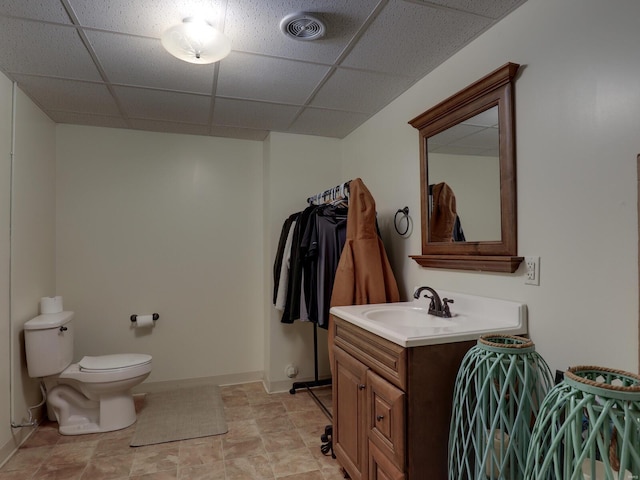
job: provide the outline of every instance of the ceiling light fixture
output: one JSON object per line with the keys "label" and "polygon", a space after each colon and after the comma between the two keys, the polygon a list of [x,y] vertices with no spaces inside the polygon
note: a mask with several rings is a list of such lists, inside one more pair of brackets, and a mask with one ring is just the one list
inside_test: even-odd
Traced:
{"label": "ceiling light fixture", "polygon": [[161,39],[162,44],[167,51],[178,59],[195,64],[209,64],[219,61],[227,56],[231,49],[231,43],[229,39],[206,21],[192,17],[188,17],[180,24],[170,28],[163,33]]}

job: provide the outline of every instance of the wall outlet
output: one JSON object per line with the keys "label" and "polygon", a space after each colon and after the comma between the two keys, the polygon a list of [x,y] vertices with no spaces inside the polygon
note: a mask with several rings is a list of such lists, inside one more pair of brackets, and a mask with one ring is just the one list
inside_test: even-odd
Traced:
{"label": "wall outlet", "polygon": [[298,375],[299,371],[297,366],[294,364],[288,364],[285,368],[285,375],[289,378],[294,378]]}
{"label": "wall outlet", "polygon": [[526,266],[525,275],[525,284],[538,286],[540,283],[540,257],[525,257],[525,268]]}

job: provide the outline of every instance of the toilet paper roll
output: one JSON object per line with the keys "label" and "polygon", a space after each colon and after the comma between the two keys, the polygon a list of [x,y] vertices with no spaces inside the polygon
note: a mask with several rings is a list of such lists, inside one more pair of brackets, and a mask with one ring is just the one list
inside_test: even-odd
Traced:
{"label": "toilet paper roll", "polygon": [[56,296],[54,297],[42,297],[40,300],[40,314],[46,314],[59,313],[63,311],[63,301],[61,296]]}
{"label": "toilet paper roll", "polygon": [[154,325],[153,316],[151,315],[137,315],[136,318],[135,324],[136,328],[138,328],[153,327]]}

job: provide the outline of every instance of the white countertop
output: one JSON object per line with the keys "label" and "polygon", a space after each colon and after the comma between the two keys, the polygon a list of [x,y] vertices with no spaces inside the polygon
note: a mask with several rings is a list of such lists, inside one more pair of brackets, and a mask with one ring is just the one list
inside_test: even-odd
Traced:
{"label": "white countertop", "polygon": [[423,298],[409,302],[332,307],[329,313],[403,347],[409,347],[466,341],[477,339],[482,335],[490,333],[516,335],[527,334],[527,306],[521,303],[440,290],[436,289],[441,298],[453,299],[454,303],[450,307],[453,318],[440,318],[428,314],[428,301]]}

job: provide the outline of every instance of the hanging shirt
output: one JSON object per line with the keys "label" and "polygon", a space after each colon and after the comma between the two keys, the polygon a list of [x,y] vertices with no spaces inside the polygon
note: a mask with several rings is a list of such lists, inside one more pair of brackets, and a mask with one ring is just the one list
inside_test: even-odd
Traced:
{"label": "hanging shirt", "polygon": [[281,272],[279,276],[279,284],[277,288],[277,296],[274,304],[276,309],[282,311],[284,310],[286,304],[287,294],[287,289],[290,267],[290,261],[293,235],[295,227],[296,220],[293,220],[290,225],[283,251],[281,266]]}
{"label": "hanging shirt", "polygon": [[319,208],[315,219],[315,227],[307,254],[307,258],[313,267],[311,278],[314,283],[310,289],[311,297],[309,304],[310,320],[314,321],[324,328],[328,328],[330,302],[335,276],[342,250],[346,240],[346,207],[339,207],[332,205],[328,205]]}
{"label": "hanging shirt", "polygon": [[306,252],[301,250],[302,237],[306,228],[310,213],[317,207],[313,206],[309,206],[299,215],[293,232],[290,263],[289,277],[287,283],[287,297],[285,306],[281,320],[284,323],[292,323],[296,320],[300,319],[300,305],[302,278],[302,273],[303,259]]}
{"label": "hanging shirt", "polygon": [[315,248],[314,244],[317,228],[317,217],[318,213],[324,206],[314,206],[309,215],[306,227],[302,235],[300,246],[301,251],[305,253],[302,257],[302,282],[300,308],[300,319],[304,321],[309,321],[318,322],[314,311],[315,293],[316,286],[315,275],[316,268],[314,255],[309,252]]}
{"label": "hanging shirt", "polygon": [[293,221],[300,213],[294,213],[287,218],[284,223],[281,232],[274,263],[274,272],[273,270],[274,280],[273,303],[275,306],[280,284],[280,277],[282,266],[284,251],[288,235],[291,229],[291,225]]}

